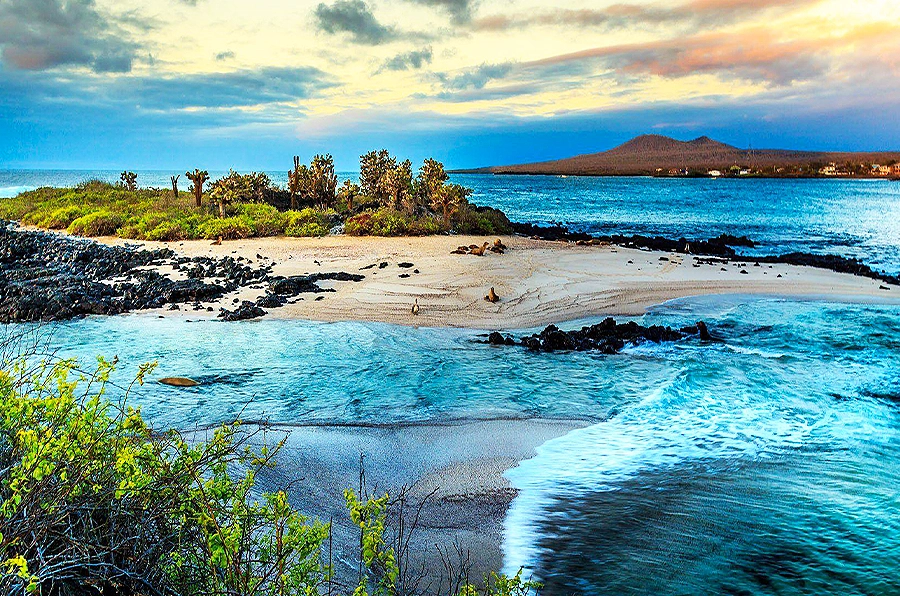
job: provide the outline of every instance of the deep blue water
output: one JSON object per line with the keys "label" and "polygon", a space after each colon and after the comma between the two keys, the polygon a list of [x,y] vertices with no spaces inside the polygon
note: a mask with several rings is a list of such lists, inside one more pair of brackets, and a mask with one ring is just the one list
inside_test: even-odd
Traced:
{"label": "deep blue water", "polygon": [[[710,237],[725,233],[747,236],[762,244],[757,253],[780,253],[794,251],[838,254],[860,258],[871,266],[900,274],[900,183],[885,180],[689,179],[610,177],[597,178],[585,177],[454,175],[453,180],[474,190],[472,201],[504,210],[513,221],[537,223],[563,222],[574,229],[597,233],[635,233],[676,237]],[[41,185],[72,185],[92,177],[117,182],[118,171],[61,171],[23,170],[0,172],[0,196],[10,196]],[[138,172],[139,185],[169,188],[169,178],[175,171]],[[275,184],[286,184],[286,172],[268,172]],[[342,173],[339,178],[354,178],[354,173]],[[225,172],[210,172],[213,180]],[[182,174],[182,187],[188,187]]]}
{"label": "deep blue water", "polygon": [[[643,322],[680,326],[703,318],[726,341],[712,345],[692,342],[636,347],[614,356],[591,354],[539,354],[475,343],[476,330],[407,328],[381,324],[287,321],[195,322],[139,315],[84,319],[42,329],[60,357],[78,356],[86,369],[97,354],[121,358],[113,383],[126,387],[139,362],[159,361],[154,376],[187,375],[205,381],[201,387],[177,390],[151,383],[136,389],[130,399],[158,424],[188,427],[242,418],[284,422],[383,422],[522,417],[577,418],[586,426],[542,445],[536,456],[506,473],[519,492],[507,516],[504,548],[508,572],[523,565],[546,583],[550,595],[579,594],[900,594],[900,305],[861,305],[728,296],[677,301],[658,306],[639,319]],[[842,253],[900,273],[900,184],[879,181],[791,180],[661,180],[641,178],[584,178],[458,176],[456,181],[475,188],[475,202],[497,206],[519,221],[560,222],[591,231],[700,236],[743,233],[763,243],[764,252],[799,250]],[[97,176],[115,180],[119,173],[0,173],[0,188],[72,183]],[[138,173],[143,184],[167,186],[169,172]]]}

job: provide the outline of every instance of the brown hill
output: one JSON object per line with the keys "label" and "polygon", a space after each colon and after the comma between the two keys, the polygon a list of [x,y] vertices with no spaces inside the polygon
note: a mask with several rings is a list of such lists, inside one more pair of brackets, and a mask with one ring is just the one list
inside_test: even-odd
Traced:
{"label": "brown hill", "polygon": [[738,148],[703,136],[690,141],[681,141],[661,135],[642,135],[607,151],[551,161],[505,166],[495,166],[472,171],[502,174],[616,175],[651,175],[661,169],[665,172],[671,169],[705,172],[710,169],[727,170],[730,166],[750,167],[756,170],[771,169],[780,167],[795,168],[802,166],[817,168],[830,162],[860,164],[890,164],[900,161],[900,152],[876,152],[866,153],[799,151],[772,149],[751,150]]}

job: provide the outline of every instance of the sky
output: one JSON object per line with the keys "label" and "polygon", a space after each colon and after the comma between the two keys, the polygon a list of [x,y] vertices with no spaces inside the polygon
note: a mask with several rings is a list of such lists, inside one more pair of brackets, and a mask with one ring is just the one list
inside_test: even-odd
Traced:
{"label": "sky", "polygon": [[900,150],[900,1],[716,0],[581,2],[550,3],[534,0],[133,0],[0,0],[0,168],[288,169],[295,154],[307,162],[314,153],[332,153],[340,170],[354,170],[360,154],[378,147],[417,161],[432,155],[454,168],[526,162],[605,150],[643,133],[665,134],[684,140],[703,135],[743,147],[839,150]]}

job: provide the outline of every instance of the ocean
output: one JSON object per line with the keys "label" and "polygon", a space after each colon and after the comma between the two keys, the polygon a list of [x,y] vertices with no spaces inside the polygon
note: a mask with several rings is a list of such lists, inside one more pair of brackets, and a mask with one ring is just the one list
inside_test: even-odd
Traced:
{"label": "ocean", "polygon": [[[197,376],[204,384],[192,389],[140,386],[129,398],[156,424],[183,428],[230,420],[236,415],[282,423],[390,423],[410,421],[524,418],[579,419],[585,426],[540,446],[536,455],[505,473],[518,492],[505,521],[505,571],[513,573],[523,566],[546,585],[545,594],[746,594],[900,594],[900,306],[740,296],[680,299],[656,306],[635,321],[679,327],[703,319],[724,342],[640,345],[613,356],[585,353],[544,354],[477,343],[479,330],[417,328],[358,322],[329,323],[266,320],[230,323],[132,315],[78,320],[41,327],[59,357],[78,357],[87,369],[97,354],[121,360],[112,383],[124,388],[139,363],[158,360],[158,374]],[[743,233],[760,242],[765,253],[804,250],[856,256],[890,272],[900,272],[900,184],[874,181],[790,180],[683,180],[460,176],[456,180],[475,189],[474,201],[502,208],[516,221],[558,222],[589,231],[695,236]],[[0,174],[0,187],[34,186],[85,175],[62,173],[58,177]],[[593,321],[573,321],[560,326],[574,328]]]}

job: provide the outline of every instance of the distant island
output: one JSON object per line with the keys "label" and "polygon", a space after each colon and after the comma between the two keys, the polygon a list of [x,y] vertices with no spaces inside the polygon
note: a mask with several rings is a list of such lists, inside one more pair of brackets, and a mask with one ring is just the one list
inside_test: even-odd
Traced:
{"label": "distant island", "polygon": [[681,141],[661,135],[642,135],[607,151],[581,155],[563,159],[525,164],[488,167],[456,171],[462,173],[607,176],[724,177],[732,176],[783,177],[835,177],[900,178],[900,151],[886,152],[832,152],[771,149],[742,149],[703,136],[690,141]]}

